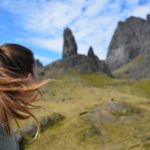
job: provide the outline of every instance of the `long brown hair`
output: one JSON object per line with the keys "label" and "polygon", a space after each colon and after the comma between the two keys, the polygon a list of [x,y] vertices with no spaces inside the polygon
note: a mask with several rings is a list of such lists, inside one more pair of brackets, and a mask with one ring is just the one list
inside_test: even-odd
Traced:
{"label": "long brown hair", "polygon": [[[36,65],[35,61],[34,56],[31,50],[23,46],[16,44],[4,44],[0,46],[0,117],[2,121],[2,123],[5,128],[8,137],[11,136],[10,123],[10,118],[14,120],[17,124],[19,128],[18,119],[26,119],[30,117],[33,117],[37,122],[37,119],[33,114],[31,111],[31,108],[38,108],[38,107],[31,104],[31,102],[34,102],[37,98],[39,94],[41,94],[39,88],[49,82],[51,80],[45,80],[39,81],[36,75],[36,73],[34,69],[36,69]],[[30,80],[28,77],[29,73],[31,75],[34,80]]]}

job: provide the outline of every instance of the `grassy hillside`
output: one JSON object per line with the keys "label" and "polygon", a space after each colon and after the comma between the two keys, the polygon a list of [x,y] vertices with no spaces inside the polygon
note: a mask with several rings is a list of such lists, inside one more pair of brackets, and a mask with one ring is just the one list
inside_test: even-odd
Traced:
{"label": "grassy hillside", "polygon": [[[54,82],[48,85],[41,90],[44,92],[44,97],[36,104],[42,106],[41,110],[37,110],[33,113],[39,118],[43,116],[49,115],[55,112],[62,114],[65,118],[65,119],[48,128],[42,133],[40,138],[33,143],[29,145],[25,145],[25,150],[40,150],[42,149],[47,150],[51,149],[52,150],[98,150],[102,149],[103,150],[150,150],[150,102],[149,98],[150,94],[150,81],[140,81],[136,82],[134,81],[120,80],[112,79],[104,74],[81,74],[75,71],[76,70],[71,70],[71,75],[61,75],[58,79],[62,82]],[[25,122],[21,124],[25,124]]]}
{"label": "grassy hillside", "polygon": [[113,74],[117,77],[123,77],[127,78],[128,76],[128,72],[133,69],[137,67],[142,61],[144,58],[144,56],[140,55],[134,59],[130,62],[125,65],[124,65],[113,72]]}

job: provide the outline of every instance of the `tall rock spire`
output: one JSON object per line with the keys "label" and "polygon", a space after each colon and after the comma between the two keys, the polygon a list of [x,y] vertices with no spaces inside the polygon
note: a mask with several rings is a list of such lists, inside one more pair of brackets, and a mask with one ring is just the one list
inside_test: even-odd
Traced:
{"label": "tall rock spire", "polygon": [[98,59],[98,58],[94,53],[93,47],[91,46],[90,45],[88,52],[87,56],[88,54],[88,56],[93,58]]}
{"label": "tall rock spire", "polygon": [[90,46],[88,52],[88,56],[91,57],[95,56],[94,51],[92,46]]}
{"label": "tall rock spire", "polygon": [[63,36],[64,36],[63,51],[63,58],[69,57],[69,56],[77,54],[77,45],[74,37],[72,33],[71,29],[67,28],[64,30]]}

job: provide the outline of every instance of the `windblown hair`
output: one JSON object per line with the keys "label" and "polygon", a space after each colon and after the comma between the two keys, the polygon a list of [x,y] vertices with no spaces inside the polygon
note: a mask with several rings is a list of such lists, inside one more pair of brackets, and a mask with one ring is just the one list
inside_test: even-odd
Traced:
{"label": "windblown hair", "polygon": [[[32,104],[31,103],[35,101],[40,93],[41,94],[42,94],[39,89],[42,86],[49,82],[49,79],[45,80],[39,81],[34,70],[36,67],[36,63],[33,54],[31,50],[23,46],[16,44],[5,44],[0,46],[0,118],[2,121],[3,126],[4,126],[8,137],[11,136],[10,121],[14,119],[18,127],[19,127],[18,119],[26,119],[30,117],[32,117],[37,121],[38,121],[31,111],[32,109],[39,108],[39,107]],[[31,74],[34,80],[32,80],[28,78],[28,74]]]}

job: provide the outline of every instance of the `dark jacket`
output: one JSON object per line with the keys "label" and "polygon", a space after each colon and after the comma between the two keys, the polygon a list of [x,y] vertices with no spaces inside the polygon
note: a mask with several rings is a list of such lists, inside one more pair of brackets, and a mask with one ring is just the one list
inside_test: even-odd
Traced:
{"label": "dark jacket", "polygon": [[15,134],[12,128],[11,129],[11,137],[8,138],[5,131],[4,126],[3,128],[0,124],[0,150],[19,150],[19,146],[17,141],[16,138]]}

